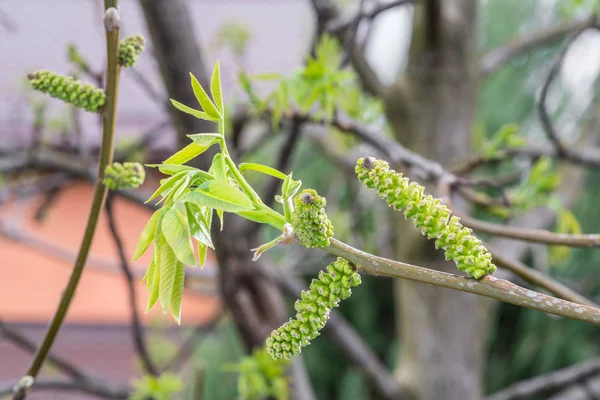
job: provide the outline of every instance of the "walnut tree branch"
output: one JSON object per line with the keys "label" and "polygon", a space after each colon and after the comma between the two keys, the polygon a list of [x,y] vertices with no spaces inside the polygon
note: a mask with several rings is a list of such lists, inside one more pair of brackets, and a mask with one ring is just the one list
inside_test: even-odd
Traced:
{"label": "walnut tree branch", "polygon": [[597,17],[594,15],[587,18],[567,22],[542,32],[536,32],[523,38],[513,40],[498,48],[492,50],[482,56],[480,63],[480,73],[483,78],[493,73],[515,58],[543,46],[551,44],[576,31],[593,27],[598,24]]}

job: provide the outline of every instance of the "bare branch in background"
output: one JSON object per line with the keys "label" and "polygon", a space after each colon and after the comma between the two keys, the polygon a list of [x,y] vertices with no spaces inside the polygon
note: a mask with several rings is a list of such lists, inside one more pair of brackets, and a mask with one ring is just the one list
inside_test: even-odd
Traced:
{"label": "bare branch in background", "polygon": [[378,4],[369,11],[365,11],[363,6],[359,11],[358,15],[345,18],[340,17],[333,20],[328,23],[327,30],[332,33],[340,33],[350,28],[360,20],[365,19],[372,21],[385,11],[401,6],[413,4],[420,0],[396,0],[394,1]]}
{"label": "bare branch in background", "polygon": [[558,393],[568,387],[583,383],[590,378],[600,374],[600,359],[596,358],[573,366],[562,369],[524,381],[518,382],[491,395],[485,398],[485,400],[525,400],[540,397],[547,398],[552,395]]}
{"label": "bare branch in background", "polygon": [[16,22],[4,9],[0,8],[0,27],[1,27],[6,31],[10,33],[16,33],[18,30],[18,26]]}
{"label": "bare branch in background", "polygon": [[[35,384],[34,392],[49,391],[74,392],[78,392],[90,394],[100,398],[109,399],[128,399],[130,395],[130,390],[123,388],[115,387],[107,385],[84,381],[74,381],[44,380],[38,380]],[[14,383],[8,383],[6,384],[0,384],[0,396],[5,396],[11,394],[13,390]]]}
{"label": "bare branch in background", "polygon": [[552,62],[550,70],[542,88],[537,106],[540,119],[543,127],[549,139],[556,149],[557,154],[559,157],[563,156],[568,152],[568,148],[562,142],[551,120],[546,107],[546,100],[550,86],[557,76],[564,59],[570,47],[587,27],[581,27],[573,33],[573,34],[568,40]]}
{"label": "bare branch in background", "polygon": [[557,26],[542,32],[536,32],[525,37],[513,40],[508,43],[485,54],[481,58],[480,69],[480,73],[482,77],[488,76],[496,71],[515,58],[543,46],[549,45],[572,33],[585,29],[597,26],[598,22],[596,16],[592,16],[587,18],[568,22]]}
{"label": "bare branch in background", "polygon": [[137,309],[138,309],[134,283],[134,278],[129,265],[125,252],[122,241],[117,229],[113,206],[113,196],[110,195],[105,205],[110,232],[119,255],[121,270],[126,280],[127,285],[130,313],[131,311],[131,325],[133,341],[136,351],[141,360],[146,373],[157,377],[160,373],[151,358],[146,345],[144,332],[144,328],[140,320]]}

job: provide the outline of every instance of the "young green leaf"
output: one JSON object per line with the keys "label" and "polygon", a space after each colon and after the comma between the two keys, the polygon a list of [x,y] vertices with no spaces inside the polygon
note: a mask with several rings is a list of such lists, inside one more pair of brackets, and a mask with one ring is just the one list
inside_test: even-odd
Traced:
{"label": "young green leaf", "polygon": [[227,180],[227,168],[224,157],[221,153],[217,153],[214,157],[209,171],[216,179]]}
{"label": "young green leaf", "polygon": [[173,175],[183,171],[187,172],[191,170],[195,170],[195,168],[189,166],[177,164],[147,164],[144,166],[154,168],[158,168],[161,173],[168,175]]}
{"label": "young green leaf", "polygon": [[147,203],[151,201],[166,191],[174,187],[178,181],[186,176],[187,172],[183,171],[176,174],[167,179],[162,182],[160,186],[146,202]]}
{"label": "young green leaf", "polygon": [[211,239],[210,226],[206,220],[203,213],[203,209],[195,204],[186,201],[185,205],[190,232],[191,236],[199,242],[208,246],[214,249],[214,246]]}
{"label": "young green leaf", "polygon": [[170,305],[171,313],[175,321],[179,326],[181,323],[181,312],[183,296],[185,276],[185,268],[183,264],[179,263],[177,265],[176,272],[171,295]]}
{"label": "young green leaf", "polygon": [[141,234],[136,247],[134,255],[131,262],[133,262],[140,258],[145,252],[154,239],[155,234],[158,220],[162,210],[158,210],[153,213]]}
{"label": "young green leaf", "polygon": [[191,108],[175,100],[170,99],[171,103],[179,110],[186,113],[191,115],[199,119],[212,121],[217,122],[220,118],[212,116],[205,112]]}
{"label": "young green leaf", "polygon": [[252,210],[248,211],[235,212],[236,214],[246,219],[259,223],[264,223],[268,224],[281,231],[284,229],[285,220],[283,216],[275,211],[269,212],[265,210]]}
{"label": "young green leaf", "polygon": [[157,263],[160,269],[159,286],[159,292],[158,296],[164,313],[166,313],[170,306],[171,297],[177,269],[180,263],[170,246],[163,237],[162,239],[163,243],[159,247]]}
{"label": "young green leaf", "polygon": [[226,181],[216,180],[207,181],[200,185],[196,190],[189,193],[185,196],[185,201],[190,202],[202,207],[206,207],[227,212],[235,212],[251,210],[254,208],[250,199],[240,190]]}
{"label": "young green leaf", "polygon": [[144,276],[141,282],[146,284],[147,289],[151,289],[153,280],[155,270],[155,266],[154,257],[152,257],[152,259]]}
{"label": "young green leaf", "polygon": [[204,145],[195,142],[188,145],[174,154],[162,163],[164,164],[183,164],[189,161],[203,153],[215,143],[214,139],[213,141]]}
{"label": "young green leaf", "polygon": [[190,232],[188,228],[185,216],[175,208],[172,208],[164,214],[161,225],[164,237],[178,259],[183,263],[187,265],[195,266],[196,264]]}
{"label": "young green leaf", "polygon": [[199,264],[201,268],[203,268],[205,264],[207,253],[207,247],[205,244],[199,243],[198,244],[198,254]]}
{"label": "young green leaf", "polygon": [[239,165],[239,171],[242,173],[248,170],[251,170],[263,173],[264,174],[269,175],[282,180],[286,180],[286,175],[274,168],[264,165],[256,163],[243,163]]}
{"label": "young green leaf", "polygon": [[211,93],[214,100],[215,105],[220,112],[223,117],[224,114],[224,106],[223,102],[221,85],[220,72],[220,68],[218,60],[215,65],[211,79]]}
{"label": "young green leaf", "polygon": [[160,276],[160,266],[156,264],[156,263],[153,257],[153,264],[155,265],[153,275],[149,289],[150,293],[149,294],[147,306],[145,312],[147,312],[154,306],[157,301],[159,296]]}
{"label": "young green leaf", "polygon": [[191,134],[186,136],[191,139],[194,143],[200,146],[203,146],[207,148],[220,141],[223,136],[217,133],[198,133],[196,134]]}
{"label": "young green leaf", "polygon": [[217,121],[221,119],[221,115],[200,84],[197,79],[194,75],[190,73],[191,80],[194,93],[198,101],[202,108],[206,113]]}

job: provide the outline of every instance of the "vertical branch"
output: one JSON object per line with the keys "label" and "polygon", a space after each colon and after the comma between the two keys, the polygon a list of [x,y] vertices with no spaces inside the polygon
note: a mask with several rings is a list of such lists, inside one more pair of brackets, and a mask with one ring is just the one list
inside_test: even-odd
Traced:
{"label": "vertical branch", "polygon": [[68,284],[64,291],[56,312],[34,357],[26,375],[27,379],[21,379],[20,384],[16,385],[13,396],[13,400],[20,400],[25,399],[29,390],[33,384],[58,334],[74,296],[89,253],[100,214],[103,208],[106,196],[106,189],[102,182],[102,177],[106,166],[112,161],[114,142],[114,131],[116,119],[116,110],[120,69],[119,56],[119,15],[116,7],[117,0],[105,0],[105,14],[104,21],[106,32],[107,64],[106,75],[106,101],[103,111],[103,135],[96,184],[91,209],[83,238]]}
{"label": "vertical branch", "polygon": [[130,307],[131,311],[131,326],[134,345],[146,372],[154,376],[159,376],[158,370],[154,364],[148,352],[146,347],[143,329],[137,310],[137,302],[135,294],[134,279],[125,254],[123,244],[117,228],[114,213],[112,196],[109,196],[106,205],[106,209],[109,227],[113,240],[117,249],[120,261],[120,266],[127,283]]}

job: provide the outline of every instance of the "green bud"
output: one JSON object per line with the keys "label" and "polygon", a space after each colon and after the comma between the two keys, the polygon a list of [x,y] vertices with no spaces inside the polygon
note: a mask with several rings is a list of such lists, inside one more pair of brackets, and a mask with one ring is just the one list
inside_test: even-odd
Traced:
{"label": "green bud", "polygon": [[103,90],[98,88],[93,85],[84,83],[67,76],[62,76],[48,70],[42,70],[28,75],[33,88],[50,95],[74,106],[92,112],[98,112],[105,102],[105,94]]}
{"label": "green bud", "polygon": [[138,35],[129,36],[121,40],[119,50],[119,58],[121,63],[125,68],[129,68],[133,66],[137,60],[139,56],[144,49],[145,40],[142,36],[138,34]]}
{"label": "green bud", "polygon": [[421,229],[422,234],[435,241],[436,248],[444,248],[446,260],[454,260],[459,270],[463,271],[473,278],[478,279],[494,272],[496,268],[492,261],[491,255],[478,239],[471,234],[472,230],[462,225],[459,218],[451,215],[451,211],[438,199],[428,195],[424,195],[424,188],[393,170],[389,169],[387,162],[368,157],[358,160],[355,170],[360,180],[370,189],[376,190],[381,198],[385,200],[389,206],[397,210],[404,210],[405,217],[412,219],[416,227]]}
{"label": "green bud", "polygon": [[120,190],[139,187],[144,181],[145,177],[145,172],[143,167],[140,163],[134,162],[126,162],[122,164],[117,162],[105,167],[103,183],[109,190]]}
{"label": "green bud", "polygon": [[282,358],[289,360],[300,353],[302,348],[308,346],[312,340],[319,336],[329,317],[331,309],[337,307],[340,301],[348,298],[351,294],[351,288],[357,286],[361,283],[360,275],[355,271],[347,260],[338,258],[335,262],[327,266],[326,271],[320,271],[317,279],[313,279],[308,291],[303,291],[300,299],[295,302],[296,319],[291,319],[278,329],[273,331],[270,337],[266,341],[266,347],[269,354],[276,360]]}
{"label": "green bud", "polygon": [[333,225],[325,213],[326,199],[320,196],[312,189],[306,189],[295,198],[295,208],[291,220],[294,231],[301,244],[308,248],[317,247],[325,247],[330,245],[330,239],[333,235]]}

